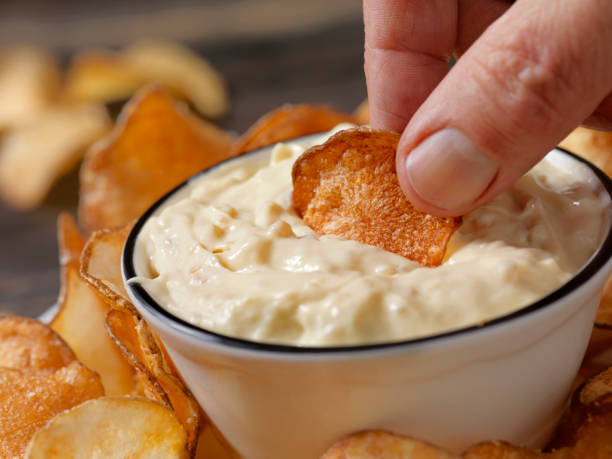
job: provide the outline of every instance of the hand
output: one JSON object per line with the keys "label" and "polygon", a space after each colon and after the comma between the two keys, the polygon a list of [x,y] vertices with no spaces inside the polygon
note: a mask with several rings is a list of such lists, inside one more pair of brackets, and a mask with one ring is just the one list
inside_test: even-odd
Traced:
{"label": "hand", "polygon": [[[397,153],[397,171],[400,185],[411,202],[419,209],[438,215],[462,215],[490,200],[520,177],[580,123],[612,131],[612,6],[608,0],[519,0],[513,4],[500,0],[363,0],[366,37],[365,66],[372,127],[403,131]],[[448,60],[454,52],[459,58],[452,70],[448,71]]]}

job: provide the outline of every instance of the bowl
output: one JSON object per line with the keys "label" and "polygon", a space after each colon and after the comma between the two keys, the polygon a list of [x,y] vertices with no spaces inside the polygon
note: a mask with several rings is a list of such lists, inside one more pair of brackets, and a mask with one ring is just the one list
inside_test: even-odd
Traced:
{"label": "bowl", "polygon": [[[498,439],[534,447],[542,446],[551,434],[563,410],[573,381],[585,351],[604,284],[612,271],[612,235],[609,221],[606,235],[601,245],[579,272],[568,282],[535,303],[484,324],[417,339],[373,345],[330,347],[302,347],[259,343],[226,336],[199,328],[171,314],[161,306],[136,282],[125,283],[135,306],[162,340],[185,381],[214,424],[241,455],[250,458],[316,458],[343,435],[368,429],[382,429],[419,438],[457,452],[479,441]],[[124,281],[140,273],[135,255],[137,238],[145,222],[180,195],[190,185],[187,181],[163,197],[138,220],[126,242],[122,262]],[[595,166],[563,149],[557,150],[577,161],[586,163],[602,184],[607,200],[612,196],[612,181]],[[268,157],[272,146],[248,153],[255,160]],[[312,135],[294,141],[307,143]]]}

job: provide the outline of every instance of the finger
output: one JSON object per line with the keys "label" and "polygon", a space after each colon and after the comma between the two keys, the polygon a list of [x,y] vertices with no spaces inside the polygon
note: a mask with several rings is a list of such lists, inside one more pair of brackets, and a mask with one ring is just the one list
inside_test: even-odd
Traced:
{"label": "finger", "polygon": [[365,70],[370,108],[371,125],[376,128],[381,128],[401,132],[413,114],[448,71],[448,61],[453,50],[456,36],[457,10],[457,0],[364,0],[365,44]]}
{"label": "finger", "polygon": [[418,208],[439,215],[455,215],[464,214],[491,199],[521,176],[583,120],[591,114],[612,88],[612,61],[609,56],[612,39],[612,13],[605,0],[550,0],[546,2],[519,0],[475,42],[412,118],[401,138],[397,158],[398,178],[407,196]]}
{"label": "finger", "polygon": [[599,130],[612,131],[612,92],[601,102],[593,114],[592,114],[581,124],[587,127]]}
{"label": "finger", "polygon": [[502,16],[511,5],[507,0],[459,0],[458,5],[458,20],[457,37],[455,47],[455,53],[461,56],[495,20]]}

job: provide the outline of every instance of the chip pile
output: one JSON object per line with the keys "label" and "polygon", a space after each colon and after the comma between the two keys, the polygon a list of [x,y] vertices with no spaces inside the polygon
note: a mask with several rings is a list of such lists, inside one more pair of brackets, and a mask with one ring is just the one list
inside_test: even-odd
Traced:
{"label": "chip pile", "polygon": [[0,457],[22,457],[33,434],[57,414],[90,399],[105,395],[99,376],[76,360],[76,356],[61,338],[46,326],[34,320],[13,316],[0,316]]}

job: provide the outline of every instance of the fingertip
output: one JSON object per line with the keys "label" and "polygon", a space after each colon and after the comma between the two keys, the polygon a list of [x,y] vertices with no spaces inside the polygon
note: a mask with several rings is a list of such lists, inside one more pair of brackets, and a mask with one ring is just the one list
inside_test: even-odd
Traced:
{"label": "fingertip", "polygon": [[499,166],[497,160],[484,152],[473,142],[461,132],[453,128],[445,128],[432,134],[410,151],[400,142],[398,148],[396,168],[400,185],[407,197],[417,209],[436,215],[445,216],[456,216],[465,214],[476,207],[480,199],[497,177]]}

